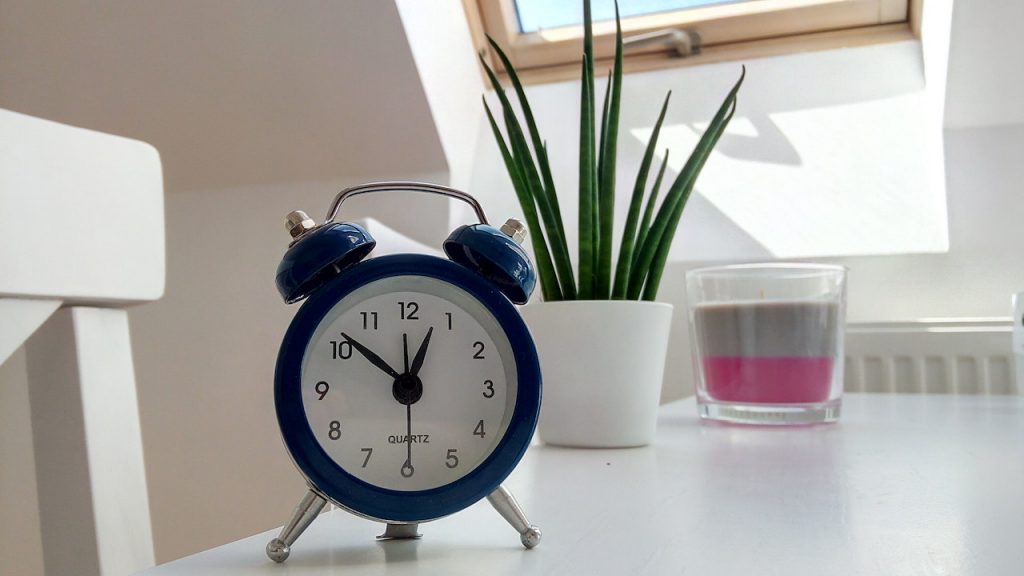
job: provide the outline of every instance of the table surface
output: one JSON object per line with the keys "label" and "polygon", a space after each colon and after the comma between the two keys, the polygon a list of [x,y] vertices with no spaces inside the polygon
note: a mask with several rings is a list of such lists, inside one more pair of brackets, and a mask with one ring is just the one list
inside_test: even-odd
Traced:
{"label": "table surface", "polygon": [[145,571],[146,576],[302,574],[759,574],[800,575],[907,574],[1006,575],[1024,572],[1024,397],[861,395],[846,396],[839,424],[797,429],[780,429],[700,424],[692,398],[662,407],[655,445],[641,449],[583,450],[534,445],[507,483],[544,539],[533,551],[521,549],[518,536],[485,501],[447,518],[421,525],[422,540],[375,542],[383,526],[337,510],[320,516],[294,546],[291,558],[282,566],[265,559],[264,546],[277,530],[261,534]]}

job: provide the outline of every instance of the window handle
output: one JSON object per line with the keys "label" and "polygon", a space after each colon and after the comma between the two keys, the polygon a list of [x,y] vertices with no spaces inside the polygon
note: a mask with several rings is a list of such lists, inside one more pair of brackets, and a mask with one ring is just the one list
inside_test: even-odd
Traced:
{"label": "window handle", "polygon": [[623,48],[629,48],[653,45],[666,45],[671,46],[674,57],[688,57],[701,53],[701,37],[695,30],[675,29],[665,29],[623,38]]}

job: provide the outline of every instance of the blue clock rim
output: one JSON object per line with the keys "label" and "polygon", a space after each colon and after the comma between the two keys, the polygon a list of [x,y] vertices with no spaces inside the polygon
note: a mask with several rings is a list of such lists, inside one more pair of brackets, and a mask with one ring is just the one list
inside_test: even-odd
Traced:
{"label": "blue clock rim", "polygon": [[[434,256],[402,254],[383,256],[360,263],[330,281],[310,296],[293,318],[280,348],[275,375],[275,408],[282,436],[294,462],[314,489],[353,512],[376,519],[409,522],[436,519],[463,509],[492,493],[518,464],[530,444],[538,419],[541,397],[541,374],[535,346],[528,329],[512,303],[495,286],[461,265]],[[349,474],[329,457],[316,439],[305,416],[301,394],[301,367],[306,348],[320,322],[336,303],[358,288],[375,281],[394,276],[424,276],[444,281],[464,290],[484,305],[504,329],[511,345],[518,375],[517,399],[506,433],[490,455],[471,472],[449,484],[422,491],[398,491],[371,485]]]}

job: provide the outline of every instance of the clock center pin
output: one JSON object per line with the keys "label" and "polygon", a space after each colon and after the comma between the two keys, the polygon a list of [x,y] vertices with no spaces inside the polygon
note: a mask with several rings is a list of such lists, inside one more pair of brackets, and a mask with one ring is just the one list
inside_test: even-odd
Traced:
{"label": "clock center pin", "polygon": [[403,405],[410,405],[415,403],[422,397],[423,389],[422,382],[418,376],[406,373],[395,379],[392,389],[393,395],[396,400]]}

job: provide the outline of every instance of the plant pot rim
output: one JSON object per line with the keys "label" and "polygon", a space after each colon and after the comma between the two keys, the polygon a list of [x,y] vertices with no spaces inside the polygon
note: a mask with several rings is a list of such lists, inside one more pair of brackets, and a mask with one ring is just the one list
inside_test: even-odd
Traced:
{"label": "plant pot rim", "polygon": [[662,308],[670,310],[674,308],[673,304],[664,302],[640,300],[570,300],[548,301],[539,300],[528,303],[525,307],[540,306],[560,306],[569,307],[587,305],[593,306],[626,307],[630,307],[638,305],[657,308]]}

